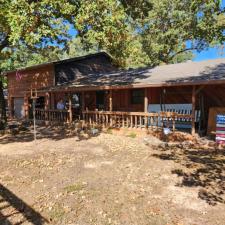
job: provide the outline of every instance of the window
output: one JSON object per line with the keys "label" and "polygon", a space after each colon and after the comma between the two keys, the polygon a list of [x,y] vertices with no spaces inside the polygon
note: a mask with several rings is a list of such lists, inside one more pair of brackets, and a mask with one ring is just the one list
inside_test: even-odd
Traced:
{"label": "window", "polygon": [[143,104],[144,102],[144,90],[142,89],[135,89],[137,90],[132,90],[131,93],[131,104]]}

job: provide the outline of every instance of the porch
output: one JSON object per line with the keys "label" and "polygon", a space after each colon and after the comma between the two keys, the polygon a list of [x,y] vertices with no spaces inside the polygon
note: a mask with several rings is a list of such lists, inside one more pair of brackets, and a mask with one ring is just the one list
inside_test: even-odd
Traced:
{"label": "porch", "polygon": [[[194,86],[192,88],[188,87],[143,88],[96,90],[81,90],[77,89],[71,90],[50,91],[46,93],[39,91],[38,94],[38,98],[43,100],[41,105],[37,99],[37,105],[35,111],[35,118],[39,121],[45,121],[65,123],[71,123],[75,121],[82,121],[83,126],[88,126],[92,127],[97,126],[101,126],[105,128],[120,128],[143,129],[157,129],[160,127],[168,127],[173,131],[179,127],[185,129],[193,134],[194,134],[197,127],[198,131],[203,127],[202,118],[204,112],[200,108],[199,102],[196,102],[196,98],[202,88]],[[60,98],[65,102],[65,110],[60,110],[56,109],[56,105]],[[32,115],[29,103],[25,108],[26,117],[32,119]]]}

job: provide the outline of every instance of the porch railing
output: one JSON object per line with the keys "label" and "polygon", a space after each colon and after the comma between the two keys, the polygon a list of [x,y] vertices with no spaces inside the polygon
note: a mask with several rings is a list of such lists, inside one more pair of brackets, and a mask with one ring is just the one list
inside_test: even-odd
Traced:
{"label": "porch railing", "polygon": [[48,109],[50,110],[40,109],[35,109],[35,118],[40,121],[47,121],[64,122],[69,122],[70,120],[70,111],[68,110],[56,110]]}
{"label": "porch railing", "polygon": [[173,112],[146,113],[144,112],[119,112],[99,111],[83,111],[83,118],[86,124],[93,125],[101,125],[104,127],[127,128],[147,128],[162,127],[166,126],[167,127],[171,127],[174,131],[175,129],[175,124],[179,122],[187,122],[191,123],[192,119],[191,115],[187,114],[180,114]]}

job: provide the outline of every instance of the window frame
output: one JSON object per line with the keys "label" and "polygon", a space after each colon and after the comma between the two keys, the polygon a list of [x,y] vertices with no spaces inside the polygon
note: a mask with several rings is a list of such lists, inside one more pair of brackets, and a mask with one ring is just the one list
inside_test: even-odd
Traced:
{"label": "window frame", "polygon": [[139,105],[144,104],[144,89],[132,89],[131,92],[131,96],[130,94],[131,98],[130,98],[131,100],[131,104],[134,105]]}

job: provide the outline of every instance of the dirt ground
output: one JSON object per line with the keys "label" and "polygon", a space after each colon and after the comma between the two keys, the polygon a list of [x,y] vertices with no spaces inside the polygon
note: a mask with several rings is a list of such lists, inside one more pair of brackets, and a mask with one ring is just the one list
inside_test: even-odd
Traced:
{"label": "dirt ground", "polygon": [[111,132],[97,134],[93,137],[85,134],[75,135],[66,130],[54,130],[39,127],[38,140],[34,143],[31,133],[27,131],[21,132],[16,135],[7,135],[0,137],[0,225],[31,224],[40,225],[44,224],[71,225],[183,225],[225,225],[225,150],[214,151],[210,149],[181,148],[177,147],[155,147],[150,144],[146,144],[143,138],[131,134],[127,136],[111,134]]}

